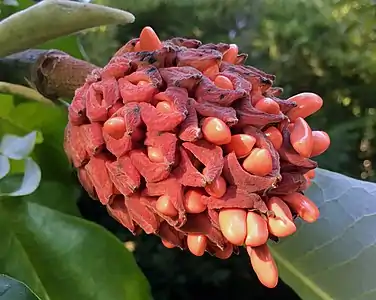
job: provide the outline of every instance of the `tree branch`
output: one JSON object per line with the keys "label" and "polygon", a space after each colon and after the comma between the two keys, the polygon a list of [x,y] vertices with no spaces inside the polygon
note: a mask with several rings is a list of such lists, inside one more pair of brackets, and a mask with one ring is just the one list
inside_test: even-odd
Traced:
{"label": "tree branch", "polygon": [[0,81],[32,87],[36,89],[40,94],[47,98],[54,100],[58,98],[72,98],[74,95],[74,91],[84,83],[87,76],[94,69],[98,67],[85,61],[73,57],[61,51],[55,50],[45,50],[31,49],[26,51],[14,54],[0,59]]}

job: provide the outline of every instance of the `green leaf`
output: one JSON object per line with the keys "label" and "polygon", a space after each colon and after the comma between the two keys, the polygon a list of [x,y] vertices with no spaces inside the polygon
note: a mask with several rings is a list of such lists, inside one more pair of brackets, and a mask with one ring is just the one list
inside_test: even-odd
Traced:
{"label": "green leaf", "polygon": [[10,163],[8,157],[1,155],[0,156],[0,179],[1,179],[7,175],[9,173],[10,169]]}
{"label": "green leaf", "polygon": [[282,239],[280,243],[272,246],[273,256],[276,258],[281,278],[296,291],[302,299],[316,300],[320,299],[363,300],[376,300],[376,285],[375,281],[376,273],[376,184],[358,180],[336,173],[319,169],[312,187],[305,194],[318,205],[321,213],[320,219],[312,224],[298,223],[299,227],[296,234],[290,237]]}
{"label": "green leaf", "polygon": [[85,29],[103,25],[116,24],[124,24],[134,22],[134,16],[128,12],[108,7],[99,5],[63,0],[50,0],[48,1],[43,1],[24,10],[14,14],[0,22],[0,56],[8,55],[16,52],[25,50],[59,37],[77,32]]}
{"label": "green leaf", "polygon": [[139,269],[131,253],[111,234],[104,229],[97,225],[79,218],[62,213],[33,202],[7,198],[0,201],[0,235],[2,240],[0,246],[0,272],[7,274],[25,282],[42,300],[65,300],[70,299],[103,300],[113,299],[126,300],[151,300],[150,288],[144,276]]}
{"label": "green leaf", "polygon": [[39,204],[52,209],[57,210],[64,213],[76,216],[81,216],[77,206],[77,200],[81,194],[80,190],[77,185],[69,184],[61,184],[60,182],[52,181],[42,180],[39,186],[36,191],[28,195],[23,197],[22,200]]}
{"label": "green leaf", "polygon": [[22,137],[14,135],[8,134],[4,135],[0,143],[0,153],[1,153],[11,159],[17,160],[21,160],[29,156],[33,150],[35,143],[37,134],[34,130],[32,132]]}
{"label": "green leaf", "polygon": [[40,300],[25,284],[13,278],[6,275],[1,274],[0,277],[0,296],[1,300]]}
{"label": "green leaf", "polygon": [[1,109],[0,112],[0,117],[4,117],[5,116],[14,108],[13,97],[12,95],[4,94],[0,94],[0,105]]}

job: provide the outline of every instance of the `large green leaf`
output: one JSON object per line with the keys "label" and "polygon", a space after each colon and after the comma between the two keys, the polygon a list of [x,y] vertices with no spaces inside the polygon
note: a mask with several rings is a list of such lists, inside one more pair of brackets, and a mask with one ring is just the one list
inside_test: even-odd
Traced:
{"label": "large green leaf", "polygon": [[5,275],[0,275],[0,298],[3,300],[39,300],[39,299],[26,285],[19,281],[15,279]]}
{"label": "large green leaf", "polygon": [[62,184],[56,181],[43,180],[35,192],[23,197],[22,200],[39,204],[52,209],[57,210],[64,213],[76,216],[81,216],[77,206],[77,200],[81,193],[79,187],[73,184]]}
{"label": "large green leaf", "polygon": [[110,24],[124,24],[134,22],[134,16],[128,12],[100,5],[63,0],[51,0],[47,1],[43,1],[24,10],[18,12],[0,22],[0,56],[4,56],[33,47],[59,37],[70,34],[89,28]]}
{"label": "large green leaf", "polygon": [[[144,276],[139,269],[131,253],[127,251],[123,244],[111,234],[99,226],[79,218],[59,212],[38,203],[21,198],[3,198],[0,202],[0,273],[6,274],[24,282],[43,300],[65,300],[70,299],[103,300],[113,299],[126,300],[147,300],[151,299],[149,286]],[[54,197],[54,193],[47,193],[44,197]]]}
{"label": "large green leaf", "polygon": [[307,192],[307,196],[319,206],[321,214],[320,220],[313,224],[307,224],[299,223],[299,229],[296,234],[272,246],[273,254],[277,261],[280,272],[281,278],[297,292],[302,299],[313,300],[331,299],[346,300],[376,300],[376,189],[376,184],[353,179],[340,174],[320,169],[312,186]]}

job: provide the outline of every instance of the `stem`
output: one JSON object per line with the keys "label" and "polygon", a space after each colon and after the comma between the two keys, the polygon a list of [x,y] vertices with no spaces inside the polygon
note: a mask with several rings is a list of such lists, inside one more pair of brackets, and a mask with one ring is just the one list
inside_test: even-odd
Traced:
{"label": "stem", "polygon": [[88,74],[98,67],[85,61],[77,59],[61,51],[55,50],[45,50],[31,49],[26,51],[14,54],[0,59],[0,81],[26,86],[30,86],[36,89],[40,94],[49,99],[54,100],[58,98],[73,98],[75,90],[79,87],[83,85]]}
{"label": "stem", "polygon": [[10,94],[23,97],[32,100],[48,104],[53,104],[53,102],[43,96],[35,90],[24,86],[10,83],[6,82],[0,82],[0,93],[9,94]]}

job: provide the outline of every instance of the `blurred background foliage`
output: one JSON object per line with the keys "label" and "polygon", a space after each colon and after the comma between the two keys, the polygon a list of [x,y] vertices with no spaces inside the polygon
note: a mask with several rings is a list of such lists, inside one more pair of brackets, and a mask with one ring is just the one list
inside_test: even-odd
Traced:
{"label": "blurred background foliage", "polygon": [[[151,25],[163,40],[173,36],[184,36],[199,39],[205,42],[222,42],[236,43],[242,51],[250,54],[247,63],[277,76],[276,85],[284,88],[283,98],[304,91],[312,91],[322,96],[325,104],[323,109],[308,120],[314,129],[326,129],[332,140],[331,149],[318,158],[320,167],[365,180],[376,181],[374,166],[376,155],[373,149],[376,142],[374,131],[376,124],[375,96],[376,92],[376,7],[373,0],[328,0],[225,0],[221,1],[209,0],[98,0],[94,2],[132,11],[136,17],[135,24],[118,28],[104,28],[86,33],[81,39],[84,48],[91,61],[99,65],[104,65],[114,51],[131,38],[136,37],[144,26]],[[135,255],[152,285],[156,299],[229,299],[233,297],[240,299],[264,299],[270,297],[297,299],[294,294],[281,284],[277,290],[269,291],[260,286],[250,270],[245,253],[224,262],[208,257],[195,258],[178,250],[165,250],[156,237],[140,237],[130,246],[135,248]],[[114,222],[99,212],[86,216],[103,224],[126,239],[131,239]],[[93,207],[92,203],[84,200],[83,205]]]}
{"label": "blurred background foliage", "polygon": [[[332,147],[318,159],[320,167],[365,180],[376,181],[374,166],[376,154],[373,149],[376,142],[374,130],[376,126],[376,107],[374,98],[376,94],[376,1],[366,0],[353,1],[349,0],[221,0],[97,0],[91,2],[120,8],[131,11],[137,18],[134,24],[116,28],[102,27],[64,38],[44,46],[48,49],[52,45],[77,57],[83,57],[98,65],[104,65],[115,51],[130,38],[136,37],[144,26],[151,25],[163,39],[175,36],[191,37],[207,42],[228,42],[238,44],[242,52],[250,54],[247,63],[277,76],[276,85],[284,87],[284,98],[303,91],[311,91],[321,95],[324,100],[324,108],[308,120],[314,129],[325,129],[331,137]],[[198,258],[175,249],[164,249],[157,237],[147,236],[133,237],[107,215],[106,211],[98,203],[90,200],[84,192],[79,204],[83,216],[104,226],[126,242],[126,246],[135,254],[137,260],[152,286],[155,300],[221,299],[265,299],[269,297],[300,299],[282,283],[274,290],[267,290],[258,283],[249,265],[247,256],[243,253],[226,261],[222,261],[206,256]],[[20,0],[21,7],[14,7],[11,0],[5,0],[7,5],[0,4],[1,18],[29,5],[32,0]]]}

